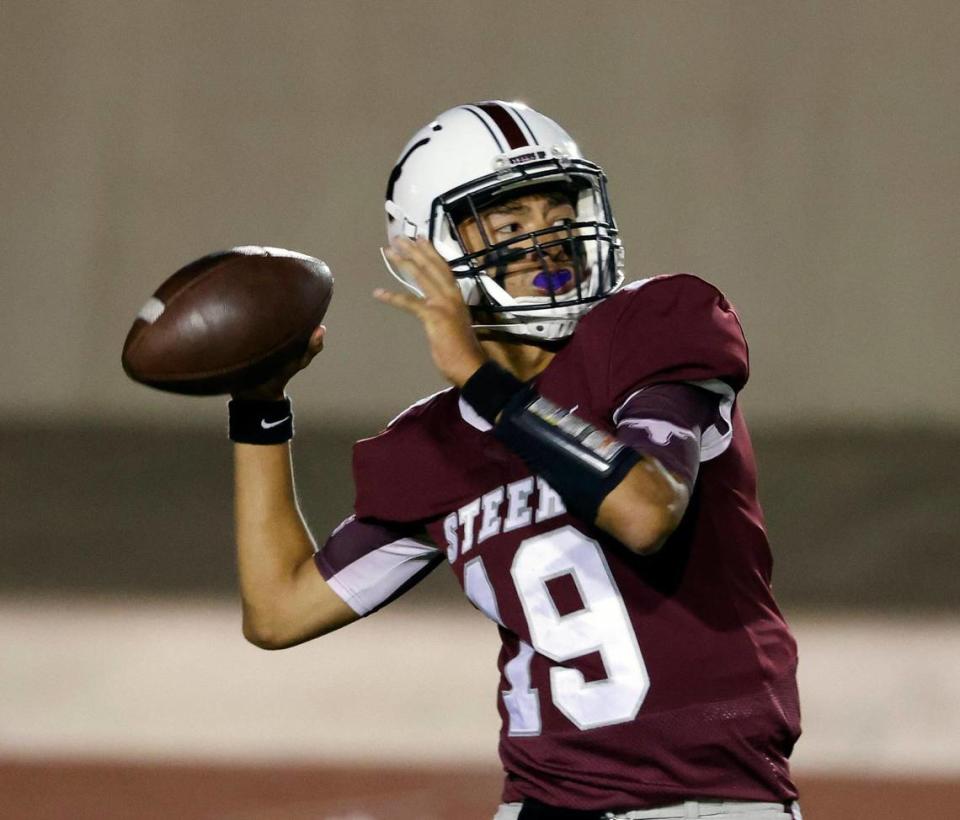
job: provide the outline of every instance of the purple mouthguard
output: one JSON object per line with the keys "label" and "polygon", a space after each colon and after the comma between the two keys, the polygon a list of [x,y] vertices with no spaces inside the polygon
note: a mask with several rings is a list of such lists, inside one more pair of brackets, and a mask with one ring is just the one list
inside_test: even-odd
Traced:
{"label": "purple mouthguard", "polygon": [[561,269],[554,271],[543,271],[536,275],[533,280],[533,284],[538,288],[549,291],[555,292],[563,288],[572,279],[573,273],[568,269]]}

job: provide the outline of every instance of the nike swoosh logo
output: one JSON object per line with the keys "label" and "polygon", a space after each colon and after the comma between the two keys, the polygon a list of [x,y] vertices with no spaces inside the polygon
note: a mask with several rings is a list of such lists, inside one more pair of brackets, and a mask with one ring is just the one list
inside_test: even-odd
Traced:
{"label": "nike swoosh logo", "polygon": [[269,429],[277,426],[290,419],[290,415],[274,422],[268,422],[264,419],[261,420],[261,425],[262,429]]}

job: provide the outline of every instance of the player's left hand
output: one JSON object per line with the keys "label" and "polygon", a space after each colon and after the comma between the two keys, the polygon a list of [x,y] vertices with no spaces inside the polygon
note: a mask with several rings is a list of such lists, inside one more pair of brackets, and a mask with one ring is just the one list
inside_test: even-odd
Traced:
{"label": "player's left hand", "polygon": [[456,386],[461,387],[487,359],[472,327],[471,316],[449,266],[427,239],[394,238],[384,252],[390,264],[397,270],[411,276],[424,295],[423,299],[411,293],[397,293],[378,288],[372,293],[377,300],[404,310],[420,319],[425,331],[434,363],[444,376]]}

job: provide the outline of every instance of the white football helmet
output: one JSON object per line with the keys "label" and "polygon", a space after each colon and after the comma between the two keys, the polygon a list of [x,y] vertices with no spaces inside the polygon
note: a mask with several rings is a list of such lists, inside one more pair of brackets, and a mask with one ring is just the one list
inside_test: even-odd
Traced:
{"label": "white football helmet", "polygon": [[[388,238],[427,236],[440,254],[449,262],[474,317],[474,327],[492,328],[536,340],[562,339],[572,334],[579,319],[595,304],[617,290],[623,283],[623,250],[607,196],[606,177],[599,166],[584,159],[570,135],[554,121],[518,102],[489,101],[458,106],[445,112],[415,134],[403,150],[389,178],[385,204]],[[489,242],[478,213],[495,202],[543,189],[564,192],[576,209],[575,221],[515,236],[504,242]],[[573,271],[561,271],[565,281],[576,284],[554,292],[554,273],[544,275],[546,295],[511,297],[502,284],[508,264],[522,258],[540,258],[546,271],[546,253],[562,253]],[[486,247],[470,253],[457,227],[470,215],[476,220]],[[415,281],[387,264],[388,270],[407,288],[421,295]]]}

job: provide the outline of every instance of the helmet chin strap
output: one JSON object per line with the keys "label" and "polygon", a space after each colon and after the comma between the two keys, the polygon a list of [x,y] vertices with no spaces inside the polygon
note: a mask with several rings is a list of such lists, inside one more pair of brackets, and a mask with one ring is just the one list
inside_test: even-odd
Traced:
{"label": "helmet chin strap", "polygon": [[504,336],[508,336],[520,343],[542,341],[556,341],[565,339],[572,335],[576,326],[576,321],[571,319],[553,319],[535,323],[544,329],[539,332],[530,330],[536,326],[532,323],[473,324],[475,330],[487,329],[504,331]]}
{"label": "helmet chin strap", "polygon": [[[471,324],[474,329],[504,330],[520,339],[543,340],[554,340],[564,338],[572,334],[579,317],[531,317],[528,321],[495,323]],[[424,294],[416,286],[404,279],[402,275],[393,268],[385,254],[385,249],[381,247],[379,251],[384,264],[389,273],[406,289],[416,294],[422,298]],[[502,291],[507,298],[512,298],[494,281],[494,286]],[[538,332],[530,330],[537,326],[542,326],[545,331]],[[524,296],[512,301],[518,304],[524,302]],[[553,332],[545,332],[547,328],[555,328]]]}
{"label": "helmet chin strap", "polygon": [[[478,289],[495,305],[508,312],[511,306],[520,306],[540,304],[544,298],[552,298],[553,303],[543,304],[542,309],[547,310],[555,310],[573,307],[578,303],[574,300],[578,295],[578,291],[582,291],[584,295],[591,296],[595,288],[595,276],[591,274],[586,282],[580,289],[558,294],[554,292],[548,297],[531,295],[525,296],[511,296],[507,290],[495,279],[488,274],[478,274],[473,277],[476,281]],[[554,286],[558,284],[556,279],[551,278],[546,284]],[[542,270],[537,276],[550,275],[548,271]],[[563,268],[569,273],[571,280],[575,274],[567,268]],[[545,320],[562,317],[544,317]]]}
{"label": "helmet chin strap", "polygon": [[[531,316],[524,321],[507,321],[496,323],[471,323],[474,329],[500,330],[519,339],[554,340],[565,338],[572,334],[581,316],[567,316],[535,317]],[[515,319],[515,315],[510,318]]]}

